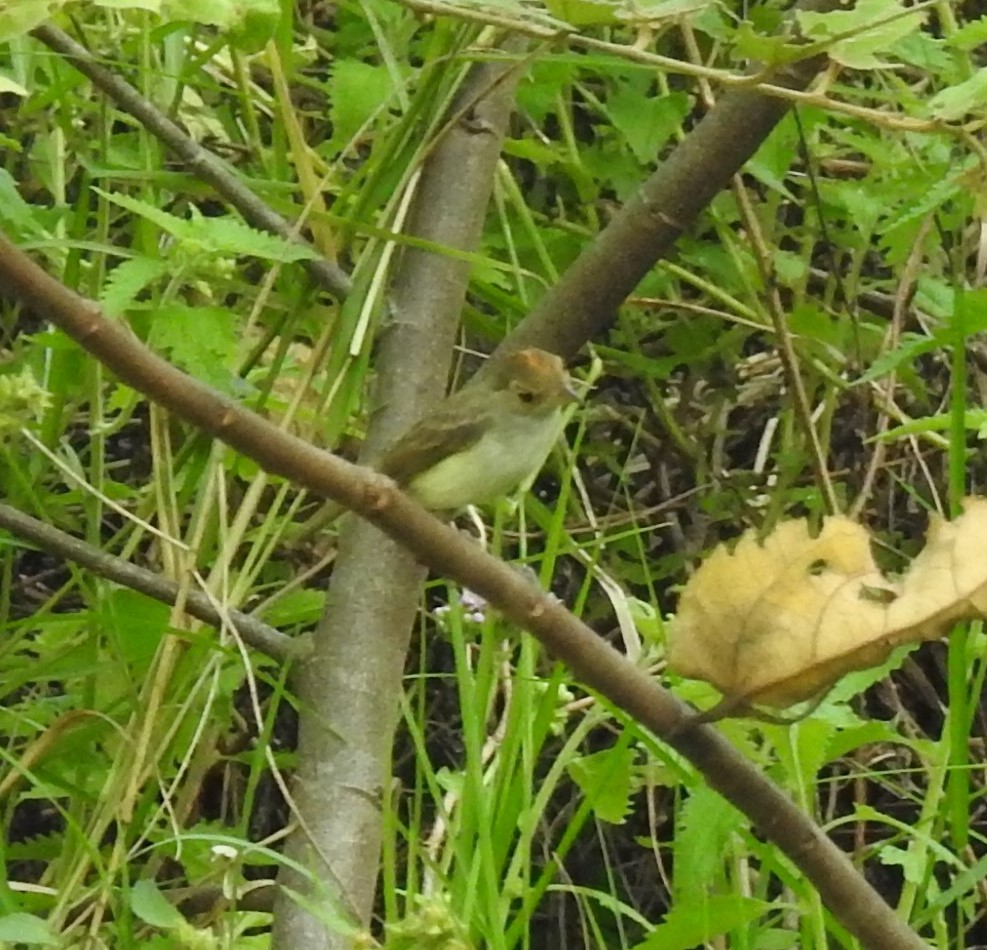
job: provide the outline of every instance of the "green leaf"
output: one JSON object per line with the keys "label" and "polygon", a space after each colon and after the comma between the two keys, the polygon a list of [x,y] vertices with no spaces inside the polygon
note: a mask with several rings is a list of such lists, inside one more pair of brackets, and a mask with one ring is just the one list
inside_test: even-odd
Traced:
{"label": "green leaf", "polygon": [[925,21],[925,12],[906,11],[900,0],[859,0],[853,9],[819,13],[808,11],[797,11],[796,16],[806,37],[828,43],[827,52],[833,60],[849,68],[865,70],[879,68],[886,65],[875,54],[888,53],[894,43],[918,30]]}
{"label": "green leaf", "polygon": [[660,149],[678,129],[691,107],[690,97],[684,93],[675,93],[661,97],[648,97],[627,83],[607,100],[607,112],[616,128],[622,133],[638,161],[644,164],[656,162]]}
{"label": "green leaf", "polygon": [[160,13],[161,0],[93,0],[95,6],[112,9],[127,10],[136,9],[156,13]]}
{"label": "green leaf", "polygon": [[56,14],[68,0],[8,0],[0,3],[0,43],[22,36]]}
{"label": "green leaf", "polygon": [[889,867],[901,867],[905,880],[914,885],[921,884],[924,880],[927,867],[927,854],[923,848],[905,849],[890,844],[881,846],[877,853],[881,863]]}
{"label": "green leaf", "polygon": [[570,776],[583,792],[598,818],[613,824],[622,824],[631,810],[630,800],[635,754],[633,749],[617,747],[577,758],[567,765]]}
{"label": "green leaf", "polygon": [[545,0],[545,6],[555,17],[573,26],[612,25],[617,24],[617,14],[621,7],[619,3],[609,2],[609,0]]}
{"label": "green leaf", "polygon": [[229,392],[233,385],[232,371],[239,351],[238,319],[226,308],[203,306],[195,307],[173,302],[156,310],[151,340],[153,345],[165,351],[174,363],[191,374],[217,388]]}
{"label": "green leaf", "polygon": [[13,178],[6,169],[0,168],[0,222],[5,230],[9,231],[13,236],[29,239],[37,239],[47,237],[47,232],[38,221],[35,214],[35,208],[23,199]]}
{"label": "green leaf", "polygon": [[944,340],[938,336],[929,336],[910,332],[902,335],[901,341],[895,349],[881,354],[859,378],[855,381],[855,385],[869,383],[892,372],[904,363],[910,363],[919,356],[940,349],[944,344]]}
{"label": "green leaf", "polygon": [[120,316],[136,302],[138,296],[147,286],[168,273],[171,268],[167,261],[145,257],[136,257],[122,262],[109,273],[100,295],[100,302],[107,315],[113,317]]}
{"label": "green leaf", "polygon": [[209,250],[218,255],[247,255],[281,263],[288,263],[319,258],[318,253],[313,248],[286,240],[280,236],[255,229],[238,218],[229,216],[213,217],[202,216],[196,209],[191,208],[190,239],[204,244]]}
{"label": "green leaf", "polygon": [[94,186],[93,191],[107,200],[155,224],[162,230],[176,237],[181,238],[188,237],[188,222],[153,205],[128,195],[111,193]]}
{"label": "green leaf", "polygon": [[264,620],[271,625],[279,628],[295,624],[313,622],[319,618],[325,609],[326,591],[311,589],[303,589],[294,591],[276,600],[263,614]]}
{"label": "green leaf", "polygon": [[18,944],[22,944],[46,946],[58,946],[60,942],[46,921],[29,913],[15,912],[0,917],[0,941]]}
{"label": "green leaf", "polygon": [[971,51],[987,42],[987,17],[982,17],[965,24],[955,33],[945,39],[945,45],[965,51]]}
{"label": "green leaf", "polygon": [[699,786],[690,790],[689,796],[679,813],[674,845],[676,905],[680,895],[704,890],[722,877],[722,859],[725,844],[735,832],[747,827],[748,821],[739,810],[706,786]]}
{"label": "green leaf", "polygon": [[340,149],[348,145],[371,116],[387,102],[394,93],[393,79],[387,68],[357,61],[344,59],[333,64],[329,86],[331,97],[330,117],[333,125],[332,143]]}
{"label": "green leaf", "polygon": [[968,113],[980,112],[987,101],[987,67],[980,69],[968,79],[955,85],[942,90],[929,100],[927,106],[929,114],[944,121],[952,121],[960,119]]}
{"label": "green leaf", "polygon": [[732,38],[732,58],[736,60],[748,60],[767,66],[781,65],[805,54],[805,44],[796,42],[790,36],[765,34],[755,28],[751,22],[744,20],[737,29]]}
{"label": "green leaf", "polygon": [[690,900],[677,899],[671,910],[665,917],[664,922],[653,929],[645,940],[635,946],[633,950],[691,950],[698,945],[704,945],[715,937],[745,926],[770,910],[777,910],[777,902],[770,904],[764,901],[733,894],[721,894],[708,897],[700,888],[690,893]]}
{"label": "green leaf", "polygon": [[148,879],[138,880],[131,890],[130,903],[135,915],[149,925],[165,930],[170,930],[183,927],[186,922],[180,911],[169,902],[152,880]]}
{"label": "green leaf", "polygon": [[[950,414],[939,414],[933,416],[923,417],[893,428],[883,434],[873,437],[873,441],[883,441],[890,440],[905,436],[947,431],[953,423]],[[983,432],[987,424],[987,410],[968,410],[964,415],[964,428],[969,431]]]}

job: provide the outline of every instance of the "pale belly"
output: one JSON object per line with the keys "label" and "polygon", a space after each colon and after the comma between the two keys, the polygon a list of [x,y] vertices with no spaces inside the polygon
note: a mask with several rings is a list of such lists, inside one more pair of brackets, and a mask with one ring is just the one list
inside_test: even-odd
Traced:
{"label": "pale belly", "polygon": [[470,504],[484,504],[509,494],[523,481],[542,466],[558,434],[560,413],[536,419],[514,419],[509,432],[493,431],[469,449],[441,462],[411,482],[407,488],[424,506],[434,510],[455,510]]}

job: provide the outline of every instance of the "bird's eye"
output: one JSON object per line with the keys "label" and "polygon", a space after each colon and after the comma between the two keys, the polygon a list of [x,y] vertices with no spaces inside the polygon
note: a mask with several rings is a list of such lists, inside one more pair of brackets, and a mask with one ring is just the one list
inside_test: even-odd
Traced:
{"label": "bird's eye", "polygon": [[535,395],[533,392],[524,390],[519,390],[517,394],[519,399],[522,403],[529,404],[534,401]]}

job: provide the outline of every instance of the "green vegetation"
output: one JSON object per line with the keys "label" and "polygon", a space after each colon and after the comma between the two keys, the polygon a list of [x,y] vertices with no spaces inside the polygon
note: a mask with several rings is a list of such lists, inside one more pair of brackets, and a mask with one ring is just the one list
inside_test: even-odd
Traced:
{"label": "green vegetation", "polygon": [[[309,442],[349,457],[398,400],[388,334],[400,333],[417,251],[470,265],[452,373],[457,385],[570,275],[573,263],[671,155],[685,155],[701,117],[761,82],[786,111],[762,143],[738,177],[680,179],[675,201],[653,208],[652,224],[678,237],[672,250],[624,289],[629,260],[651,236],[599,247],[622,305],[611,321],[601,283],[596,322],[568,354],[574,376],[596,382],[530,492],[483,514],[488,549],[531,570],[571,611],[684,700],[706,710],[720,698],[710,687],[665,672],[665,626],[692,566],[719,543],[792,517],[850,513],[881,538],[880,567],[899,572],[921,547],[929,512],[955,514],[965,493],[984,494],[984,225],[987,20],[947,1],[859,0],[854,11],[799,13],[797,31],[775,0],[753,5],[745,20],[728,4],[689,0],[637,3],[408,0],[44,3],[0,3],[0,233],[178,368]],[[204,434],[117,379],[9,284],[0,260],[0,813],[3,817],[0,943],[12,946],[264,948],[285,909],[269,886],[287,864],[297,901],[359,946],[397,948],[816,948],[861,945],[801,870],[669,743],[577,679],[539,643],[445,577],[381,568],[351,623],[317,624],[350,589],[327,594],[352,517],[307,536],[301,528],[322,501]],[[875,670],[852,674],[793,725],[730,718],[713,727],[816,821],[906,923],[933,947],[987,944],[983,910],[984,633],[974,623]],[[297,745],[298,716],[333,736],[333,688],[312,686],[332,665],[319,640],[343,640],[365,665],[334,670],[399,721],[385,781],[374,778],[372,746],[347,727],[337,736],[356,765],[324,770],[382,817],[376,894],[361,894],[335,852],[326,863],[348,883],[312,869],[324,824],[296,811],[292,777],[311,748]],[[506,139],[485,183],[466,162],[444,180],[450,203],[461,184],[493,192],[477,246],[453,247],[421,226],[447,195],[417,205],[433,159],[456,133],[494,135],[456,96],[482,64],[518,83]],[[234,180],[293,231],[278,236],[152,127],[68,61],[52,23],[85,44],[101,67],[235,172]],[[10,515],[20,512],[170,583],[171,608],[100,565],[24,532]],[[379,658],[365,618],[392,595],[413,619],[409,650]],[[257,650],[234,609],[290,637]],[[804,93],[784,69],[813,55],[820,76]],[[375,846],[350,856],[373,879]],[[442,390],[445,365],[417,369]],[[370,901],[370,929],[350,913]],[[742,143],[720,141],[726,164]],[[389,668],[404,691],[382,688]],[[428,324],[425,341],[452,338]]]}

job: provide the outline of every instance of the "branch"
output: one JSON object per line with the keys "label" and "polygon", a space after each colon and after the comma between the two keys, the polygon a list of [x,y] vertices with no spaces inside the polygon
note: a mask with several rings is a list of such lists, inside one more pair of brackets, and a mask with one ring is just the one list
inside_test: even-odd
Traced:
{"label": "branch", "polygon": [[762,833],[788,856],[811,881],[834,916],[867,947],[925,950],[926,944],[904,924],[822,830],[715,730],[707,726],[684,729],[692,711],[534,584],[425,511],[384,476],[343,461],[280,429],[184,374],[147,349],[125,327],[108,321],[93,302],[82,298],[46,274],[0,234],[0,280],[89,351],[121,379],[161,405],[258,462],[266,470],[350,507],[399,543],[410,548],[421,562],[479,593],[515,623],[531,632],[586,685],[602,694],[657,735],[663,737],[702,772],[708,784],[751,818]]}
{"label": "branch", "polygon": [[[285,852],[325,881],[330,871],[365,926],[369,925],[377,883],[383,829],[378,791],[387,784],[410,638],[418,608],[424,570],[408,550],[385,540],[373,526],[351,518],[343,531],[329,589],[326,612],[316,634],[314,654],[298,668],[294,681],[300,708],[298,763],[292,792],[303,823],[287,841]],[[375,359],[377,408],[360,459],[372,459],[444,395],[450,357],[469,280],[470,265],[451,255],[405,247],[391,287],[392,311],[398,316],[379,337]],[[474,64],[458,91],[438,136],[412,185],[416,190],[407,232],[434,247],[474,250],[479,243],[504,136],[512,109],[518,70],[510,61]],[[283,889],[275,907],[274,945],[318,949],[351,944],[332,933]],[[308,885],[288,864],[279,873],[279,885],[296,893]]]}
{"label": "branch", "polygon": [[[43,550],[81,565],[96,574],[172,606],[178,598],[179,586],[167,578],[97,549],[85,542],[0,502],[0,526],[33,543]],[[187,591],[184,601],[185,612],[217,628],[228,622],[245,643],[278,660],[285,661],[303,654],[310,648],[307,641],[290,637],[242,611],[218,607],[215,601],[200,591]]]}
{"label": "branch", "polygon": [[[791,102],[761,92],[744,88],[727,91],[673,151],[572,264],[498,349],[498,355],[509,350],[536,345],[571,359],[588,340],[604,336],[615,320],[616,312],[656,262],[667,256],[680,236],[750,158],[790,108]],[[819,56],[779,70],[774,85],[795,90],[807,87],[819,70]],[[838,8],[839,0],[802,0],[796,8],[822,10]],[[489,372],[492,361],[485,365],[482,372]]]}

